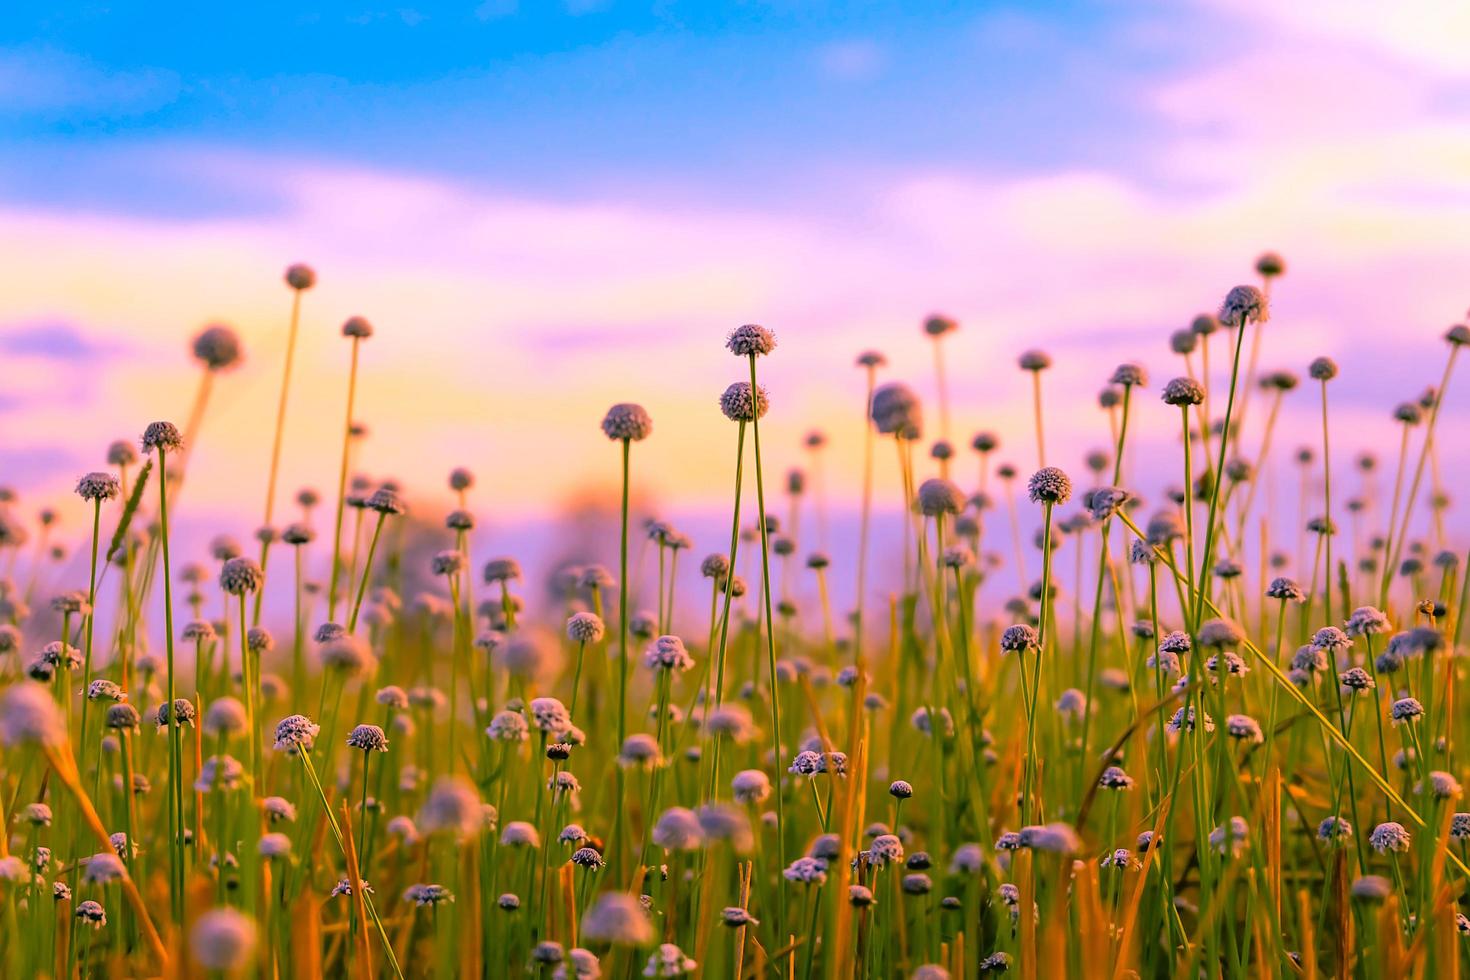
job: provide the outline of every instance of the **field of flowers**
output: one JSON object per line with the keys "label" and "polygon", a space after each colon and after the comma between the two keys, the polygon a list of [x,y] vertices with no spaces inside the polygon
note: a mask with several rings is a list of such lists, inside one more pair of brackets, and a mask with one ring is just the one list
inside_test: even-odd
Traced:
{"label": "field of flowers", "polygon": [[[772,330],[747,324],[709,342],[735,379],[709,410],[709,439],[732,447],[728,538],[699,542],[629,504],[644,441],[658,438],[657,420],[635,402],[605,411],[606,472],[622,486],[616,566],[562,567],[545,598],[476,531],[475,460],[445,475],[459,507],[427,529],[438,541],[427,562],[405,545],[413,505],[398,485],[355,476],[358,358],[374,327],[359,317],[341,326],[346,392],[336,485],[292,492],[279,447],[291,424],[292,352],[316,273],[301,264],[287,270],[290,330],[257,536],[214,539],[206,559],[169,542],[213,383],[242,357],[242,338],[217,325],[192,340],[201,376],[196,403],[175,421],[137,420],[138,436],[101,447],[67,503],[0,497],[0,956],[4,976],[515,977],[977,977],[1456,977],[1466,963],[1470,814],[1462,811],[1461,629],[1470,582],[1439,464],[1459,449],[1439,411],[1470,326],[1407,331],[1403,343],[1432,386],[1390,412],[1403,435],[1380,455],[1334,419],[1332,359],[1270,371],[1269,299],[1286,266],[1269,252],[1217,308],[1167,338],[1172,380],[1128,362],[1100,373],[1101,398],[1046,390],[1047,353],[1016,351],[1033,389],[1034,445],[952,433],[945,371],[952,320],[933,315],[903,342],[932,346],[935,374],[909,385],[889,377],[882,351],[850,352],[865,386],[860,532],[848,562],[811,547],[823,502],[813,473],[777,472],[761,421],[783,398],[762,386],[761,365],[781,354]],[[1047,416],[1094,407],[1109,448],[1060,468],[1047,454]],[[879,521],[901,524],[903,551],[879,592],[869,534]],[[1171,452],[1136,453],[1128,433],[1141,415],[1173,425]],[[1320,430],[1283,437],[1276,424],[1285,399],[1320,408]],[[1271,513],[1261,484],[1299,472],[1300,501]],[[873,499],[878,468],[901,474],[903,501]],[[698,562],[702,589],[677,574]],[[1146,503],[1133,487],[1171,487]]]}

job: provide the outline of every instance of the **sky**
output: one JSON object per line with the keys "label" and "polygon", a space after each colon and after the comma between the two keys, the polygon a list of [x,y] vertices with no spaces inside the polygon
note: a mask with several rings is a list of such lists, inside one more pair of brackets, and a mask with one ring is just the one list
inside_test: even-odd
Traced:
{"label": "sky", "polygon": [[[370,427],[360,466],[446,507],[445,473],[462,464],[480,473],[479,500],[507,528],[546,517],[617,480],[616,457],[596,425],[611,402],[647,404],[657,435],[639,448],[636,482],[655,508],[711,516],[728,505],[734,439],[715,398],[744,368],[721,348],[730,328],[754,320],[775,329],[781,346],[760,367],[774,404],[763,434],[770,469],[805,463],[800,438],[814,426],[829,433],[824,482],[835,509],[855,504],[861,463],[863,379],[852,358],[873,347],[932,404],[935,374],[920,322],[940,310],[962,324],[946,342],[957,441],[989,427],[1023,472],[1034,467],[1028,380],[1013,364],[1021,350],[1043,347],[1057,362],[1046,378],[1052,460],[1080,469],[1081,453],[1108,440],[1094,396],[1119,360],[1142,361],[1159,383],[1181,371],[1166,336],[1218,302],[1268,247],[1287,257],[1261,364],[1302,370],[1319,353],[1340,360],[1335,412],[1360,444],[1392,448],[1391,407],[1438,378],[1444,328],[1466,316],[1470,197],[1470,8],[1454,2],[1352,0],[995,3],[466,0],[461,3],[7,4],[0,21],[0,471],[25,500],[85,519],[68,490],[116,438],[132,438],[153,418],[183,419],[199,377],[187,341],[208,322],[229,322],[243,334],[247,361],[214,385],[183,518],[248,533],[258,519],[291,299],[280,277],[288,262],[312,263],[321,281],[307,296],[284,455],[285,487],[333,485],[344,410],[348,350],[337,329],[350,314],[369,317],[378,332],[363,348],[358,417]],[[1135,422],[1143,451],[1172,449],[1174,418],[1151,398]],[[1308,438],[1316,403],[1300,396],[1285,408],[1286,439]],[[1462,423],[1470,402],[1451,393],[1444,411]],[[893,467],[883,466],[878,492],[897,493]]]}

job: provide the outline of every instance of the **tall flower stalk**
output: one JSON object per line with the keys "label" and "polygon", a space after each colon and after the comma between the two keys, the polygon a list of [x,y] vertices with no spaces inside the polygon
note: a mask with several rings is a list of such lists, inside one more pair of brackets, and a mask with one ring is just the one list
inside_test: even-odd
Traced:
{"label": "tall flower stalk", "polygon": [[353,435],[356,391],[360,346],[362,341],[372,336],[374,327],[363,317],[352,317],[342,326],[342,335],[350,339],[351,343],[345,418],[334,523],[332,559],[327,597],[329,621],[334,619],[340,578],[342,571],[342,528],[347,493],[349,465]]}

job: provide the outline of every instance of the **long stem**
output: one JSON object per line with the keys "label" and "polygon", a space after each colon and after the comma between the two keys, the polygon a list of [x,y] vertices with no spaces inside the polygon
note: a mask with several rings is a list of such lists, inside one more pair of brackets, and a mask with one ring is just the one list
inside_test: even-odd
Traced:
{"label": "long stem", "polygon": [[173,921],[182,926],[184,914],[184,875],[182,761],[180,757],[178,712],[175,702],[177,697],[175,665],[174,631],[171,596],[172,585],[169,542],[169,525],[167,508],[168,484],[165,449],[160,445],[157,450],[159,465],[159,527],[163,572],[167,684],[167,709],[169,725],[170,776],[169,811],[170,863],[170,901]]}
{"label": "long stem", "polygon": [[[293,289],[292,305],[282,381],[279,398],[268,476],[263,525],[266,529],[272,526],[284,427],[299,321],[301,289]],[[261,617],[263,591],[256,594],[253,612],[253,623],[258,625]],[[267,568],[270,542],[268,538],[261,541],[261,554],[260,563],[263,571]]]}
{"label": "long stem", "polygon": [[[775,632],[771,595],[768,532],[764,499],[761,451],[759,435],[758,411],[753,411],[751,424],[757,489],[758,524],[761,548],[762,586],[766,625],[766,642],[769,678],[773,745],[781,745],[782,731],[780,720],[779,690],[776,673]],[[775,794],[777,853],[778,867],[785,868],[785,832],[783,794],[779,792]],[[785,929],[785,889],[777,888],[777,928]],[[758,396],[755,354],[749,356],[750,381],[753,406]]]}
{"label": "long stem", "polygon": [[332,621],[335,611],[341,565],[341,537],[348,475],[360,338],[353,336],[351,344],[351,361],[349,373],[346,416],[339,476],[339,483],[335,513],[332,562],[327,600],[328,604],[328,619]]}

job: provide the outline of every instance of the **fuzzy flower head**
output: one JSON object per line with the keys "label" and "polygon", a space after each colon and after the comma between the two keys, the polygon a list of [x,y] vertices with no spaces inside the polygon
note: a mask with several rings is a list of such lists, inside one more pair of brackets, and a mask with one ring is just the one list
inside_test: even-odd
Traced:
{"label": "fuzzy flower head", "polygon": [[175,424],[165,421],[157,421],[149,424],[146,428],[140,441],[143,452],[161,451],[172,452],[180,450],[183,444],[182,436]]}
{"label": "fuzzy flower head", "polygon": [[728,420],[738,422],[751,422],[764,417],[769,409],[769,399],[767,390],[762,386],[756,386],[754,399],[749,381],[738,381],[729,385],[719,398],[720,409]]}
{"label": "fuzzy flower head", "polygon": [[640,441],[651,435],[652,425],[650,416],[642,406],[632,403],[619,403],[612,406],[607,412],[601,424],[603,432],[611,440]]}
{"label": "fuzzy flower head", "polygon": [[310,749],[321,728],[302,714],[293,714],[281,720],[276,726],[274,748],[278,751],[284,751],[292,753]]}
{"label": "fuzzy flower head", "polygon": [[350,747],[365,752],[386,752],[388,747],[388,741],[382,728],[372,724],[362,724],[353,728],[347,737],[346,744]]}
{"label": "fuzzy flower head", "polygon": [[1186,377],[1178,377],[1167,383],[1163,390],[1161,397],[1166,404],[1177,407],[1185,407],[1199,405],[1204,401],[1204,391],[1202,386],[1193,379]]}
{"label": "fuzzy flower head", "polygon": [[1049,466],[1036,471],[1028,481],[1027,492],[1032,503],[1043,503],[1057,505],[1065,504],[1072,496],[1072,485],[1070,479],[1060,468]]}
{"label": "fuzzy flower head", "polygon": [[1391,721],[1394,725],[1407,724],[1415,721],[1424,714],[1424,707],[1418,699],[1413,697],[1404,697],[1393,702],[1390,713]]}
{"label": "fuzzy flower head", "polygon": [[680,637],[672,635],[659,636],[645,651],[644,659],[645,665],[651,669],[683,672],[693,668],[694,662]]}
{"label": "fuzzy flower head", "polygon": [[117,477],[109,473],[103,472],[91,472],[86,474],[78,480],[75,491],[82,499],[91,502],[99,502],[115,498],[120,493],[120,483]]}
{"label": "fuzzy flower head", "polygon": [[227,370],[237,365],[242,358],[243,354],[238,334],[231,327],[221,324],[215,324],[207,327],[196,336],[191,344],[194,357],[203,364],[208,371],[215,372]]}
{"label": "fuzzy flower head", "polygon": [[59,745],[66,739],[66,733],[59,707],[46,687],[35,683],[14,683],[0,694],[0,742],[9,747],[28,743],[43,745]]}
{"label": "fuzzy flower head", "polygon": [[264,581],[264,573],[256,561],[248,557],[238,556],[229,559],[223,563],[219,577],[219,583],[222,590],[231,595],[240,596],[258,591]]}
{"label": "fuzzy flower head", "polygon": [[727,338],[726,347],[735,355],[741,357],[766,355],[772,352],[776,346],[776,338],[770,330],[762,326],[754,324],[745,324],[732,331]]}
{"label": "fuzzy flower head", "polygon": [[947,514],[958,514],[965,507],[965,495],[949,480],[938,478],[932,478],[924,481],[920,486],[917,494],[919,507],[924,516],[937,517]]}
{"label": "fuzzy flower head", "polygon": [[871,418],[876,429],[881,434],[903,436],[910,431],[922,427],[922,411],[918,397],[909,387],[899,382],[891,382],[875,388],[871,403]]}
{"label": "fuzzy flower head", "polygon": [[1391,821],[1379,824],[1371,831],[1368,841],[1371,847],[1379,853],[1405,853],[1411,848],[1411,834],[1402,824]]}
{"label": "fuzzy flower head", "polygon": [[1263,323],[1269,319],[1269,303],[1264,293],[1258,287],[1247,285],[1240,285],[1231,289],[1223,301],[1218,316],[1221,323],[1227,327],[1239,327],[1251,323]]}
{"label": "fuzzy flower head", "polygon": [[634,895],[622,892],[604,892],[598,896],[584,915],[581,925],[581,936],[587,940],[628,947],[645,947],[651,944],[655,937],[654,927],[642,905]]}

